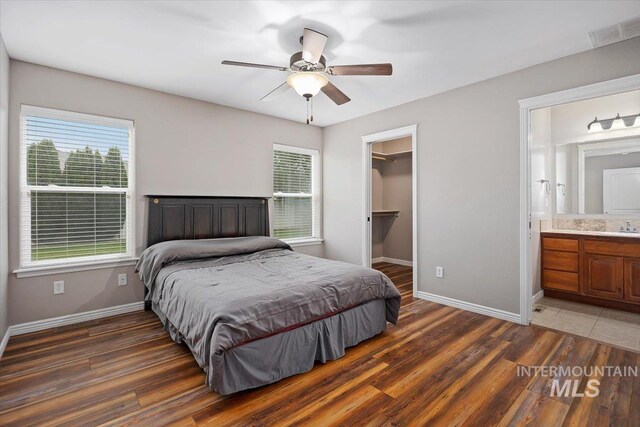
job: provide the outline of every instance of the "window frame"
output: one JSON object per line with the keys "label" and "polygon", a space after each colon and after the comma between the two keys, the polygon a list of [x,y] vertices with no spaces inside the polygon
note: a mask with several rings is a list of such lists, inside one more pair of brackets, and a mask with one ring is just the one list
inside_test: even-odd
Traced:
{"label": "window frame", "polygon": [[[111,268],[122,265],[131,265],[137,259],[134,255],[136,246],[135,215],[135,134],[134,121],[130,120],[21,104],[19,144],[20,155],[19,200],[19,261],[20,269],[13,271],[19,277],[26,277],[65,272],[87,270],[99,268]],[[63,259],[39,260],[31,260],[31,201],[30,192],[42,186],[28,184],[26,167],[28,142],[26,136],[27,116],[33,116],[99,125],[125,127],[129,130],[128,152],[127,187],[122,189],[114,188],[107,189],[98,187],[52,186],[46,191],[55,192],[75,192],[125,194],[126,204],[126,249],[125,253],[82,256]]]}
{"label": "window frame", "polygon": [[[322,207],[320,153],[318,149],[299,147],[274,143],[272,153],[272,161],[273,163],[273,152],[280,151],[297,154],[310,155],[312,160],[311,175],[312,189],[311,193],[312,205],[312,236],[295,238],[281,239],[292,246],[304,246],[323,243],[322,232]],[[272,197],[288,197],[286,193],[276,193],[273,188],[273,176],[275,169],[272,163]],[[273,217],[275,218],[275,204]],[[271,234],[273,235],[273,229]]]}

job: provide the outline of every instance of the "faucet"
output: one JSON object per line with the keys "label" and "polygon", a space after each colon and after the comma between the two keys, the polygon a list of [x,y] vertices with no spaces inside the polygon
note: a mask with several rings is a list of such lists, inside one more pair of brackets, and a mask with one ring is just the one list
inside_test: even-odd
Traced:
{"label": "faucet", "polygon": [[627,233],[638,233],[638,231],[636,227],[634,227],[632,228],[630,219],[625,221],[626,226],[625,227],[621,226],[620,228],[620,232]]}

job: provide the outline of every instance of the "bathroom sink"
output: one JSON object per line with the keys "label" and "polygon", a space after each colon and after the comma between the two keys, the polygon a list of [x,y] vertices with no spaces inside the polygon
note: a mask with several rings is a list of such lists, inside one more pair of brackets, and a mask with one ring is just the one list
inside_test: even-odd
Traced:
{"label": "bathroom sink", "polygon": [[581,235],[607,236],[618,237],[623,237],[640,238],[640,233],[636,231],[595,231],[573,230],[565,230],[553,229],[546,232],[555,233],[561,233]]}

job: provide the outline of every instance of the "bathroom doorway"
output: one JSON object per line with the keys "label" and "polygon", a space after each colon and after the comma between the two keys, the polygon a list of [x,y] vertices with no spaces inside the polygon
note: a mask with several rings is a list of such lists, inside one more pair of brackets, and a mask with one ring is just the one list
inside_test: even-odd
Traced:
{"label": "bathroom doorway", "polygon": [[[637,318],[627,310],[635,311],[633,304],[635,300],[634,281],[624,277],[633,278],[633,256],[616,252],[618,259],[592,246],[606,241],[606,249],[623,243],[631,238],[640,218],[632,198],[626,190],[624,198],[613,200],[616,211],[625,210],[624,214],[607,212],[606,179],[612,170],[619,172],[637,166],[638,138],[640,134],[640,74],[527,99],[520,101],[521,147],[521,314],[521,324],[531,323],[608,342],[614,339],[601,333],[610,317],[632,319],[629,330],[635,333],[630,341],[637,340]],[[604,269],[617,274],[595,274]],[[626,173],[623,178],[629,181],[631,175]],[[613,310],[627,311],[621,314]]]}
{"label": "bathroom doorway", "polygon": [[640,119],[640,90],[634,90],[531,110],[531,230],[533,325],[585,337],[629,350],[640,351],[640,247]]}

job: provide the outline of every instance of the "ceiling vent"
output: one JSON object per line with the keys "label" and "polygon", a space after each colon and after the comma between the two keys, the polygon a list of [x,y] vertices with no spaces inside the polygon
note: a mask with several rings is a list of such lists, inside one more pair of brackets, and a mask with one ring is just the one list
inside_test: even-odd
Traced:
{"label": "ceiling vent", "polygon": [[630,20],[611,26],[600,29],[589,33],[590,40],[594,48],[603,46],[640,36],[640,18],[635,18],[637,19]]}

